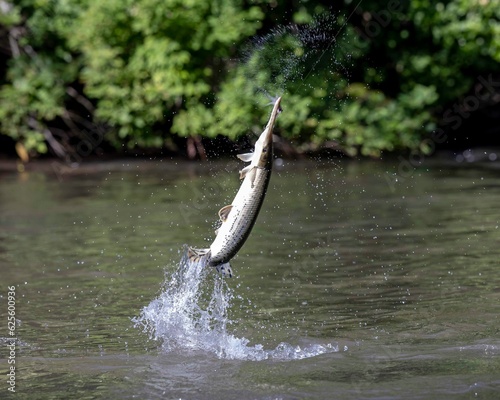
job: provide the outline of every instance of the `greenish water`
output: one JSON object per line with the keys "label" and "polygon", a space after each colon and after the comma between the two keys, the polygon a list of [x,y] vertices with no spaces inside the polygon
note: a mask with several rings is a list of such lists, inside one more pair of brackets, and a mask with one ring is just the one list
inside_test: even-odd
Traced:
{"label": "greenish water", "polygon": [[[190,297],[171,282],[186,270],[180,265],[184,243],[199,247],[210,244],[218,209],[230,202],[238,187],[238,162],[195,164],[166,162],[100,164],[58,177],[54,172],[0,173],[0,348],[1,398],[7,398],[8,344],[7,286],[16,286],[16,394],[18,398],[197,399],[300,399],[305,398],[386,399],[497,398],[500,394],[500,282],[498,270],[500,255],[500,188],[498,168],[430,166],[398,175],[398,165],[371,162],[328,164],[287,162],[273,174],[263,209],[248,241],[232,263],[234,277],[224,282],[211,273],[185,281],[202,312],[208,308],[209,319],[182,312],[196,309],[195,303],[169,316],[168,301]],[[210,307],[210,300],[221,303]]]}

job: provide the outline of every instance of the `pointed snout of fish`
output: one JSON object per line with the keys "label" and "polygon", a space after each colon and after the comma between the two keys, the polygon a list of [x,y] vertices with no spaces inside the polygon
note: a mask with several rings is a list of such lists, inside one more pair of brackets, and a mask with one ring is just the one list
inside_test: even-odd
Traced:
{"label": "pointed snout of fish", "polygon": [[264,148],[269,146],[273,141],[273,127],[271,124],[267,129],[265,137],[263,141],[263,146]]}
{"label": "pointed snout of fish", "polygon": [[273,109],[273,113],[277,115],[278,114],[283,111],[281,105],[280,106],[281,101],[281,97],[278,97],[275,102],[274,105]]}
{"label": "pointed snout of fish", "polygon": [[269,122],[268,123],[266,129],[267,130],[264,141],[263,145],[265,146],[272,142],[272,136],[273,129],[277,116],[282,110],[280,105],[281,99],[281,97],[278,97],[275,102],[274,105]]}

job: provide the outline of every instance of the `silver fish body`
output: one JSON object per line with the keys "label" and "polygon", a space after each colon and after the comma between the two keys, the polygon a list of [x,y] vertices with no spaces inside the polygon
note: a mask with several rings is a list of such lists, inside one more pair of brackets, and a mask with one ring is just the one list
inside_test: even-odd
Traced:
{"label": "silver fish body", "polygon": [[238,155],[240,159],[251,164],[240,171],[240,177],[243,181],[231,205],[223,207],[219,212],[219,217],[222,223],[217,232],[216,237],[209,249],[189,249],[189,257],[193,260],[201,259],[209,266],[215,267],[225,275],[233,276],[229,262],[241,248],[248,237],[255,223],[265,197],[271,174],[273,161],[273,154],[272,131],[278,114],[281,110],[280,105],[281,98],[277,98],[275,102],[270,118],[264,130],[255,144],[255,149],[253,153]]}

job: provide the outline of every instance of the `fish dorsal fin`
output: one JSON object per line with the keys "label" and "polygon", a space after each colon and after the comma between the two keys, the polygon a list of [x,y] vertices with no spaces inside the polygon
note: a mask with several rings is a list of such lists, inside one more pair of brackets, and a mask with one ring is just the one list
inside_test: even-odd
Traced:
{"label": "fish dorsal fin", "polygon": [[231,210],[233,206],[232,205],[228,205],[220,209],[219,213],[219,217],[222,222],[224,222],[226,221]]}
{"label": "fish dorsal fin", "polygon": [[240,172],[240,179],[246,178],[245,177],[250,170],[254,168],[253,166],[249,165],[247,167],[243,168]]}
{"label": "fish dorsal fin", "polygon": [[241,160],[245,162],[251,162],[253,158],[254,154],[255,153],[246,153],[244,154],[238,154],[237,157]]}

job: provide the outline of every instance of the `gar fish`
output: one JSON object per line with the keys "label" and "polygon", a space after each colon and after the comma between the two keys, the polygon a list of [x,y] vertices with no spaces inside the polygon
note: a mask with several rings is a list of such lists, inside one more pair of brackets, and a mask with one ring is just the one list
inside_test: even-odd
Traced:
{"label": "gar fish", "polygon": [[219,217],[222,222],[221,226],[216,232],[216,237],[210,247],[205,249],[188,248],[188,255],[191,261],[201,261],[206,265],[214,267],[225,276],[232,277],[232,271],[229,262],[238,252],[248,237],[256,220],[264,199],[270,178],[272,169],[273,146],[272,133],[276,118],[280,111],[281,96],[275,100],[270,118],[264,130],[255,144],[254,153],[241,154],[237,156],[240,160],[251,163],[240,171],[240,177],[243,181],[240,188],[231,204],[224,207],[219,211]]}

